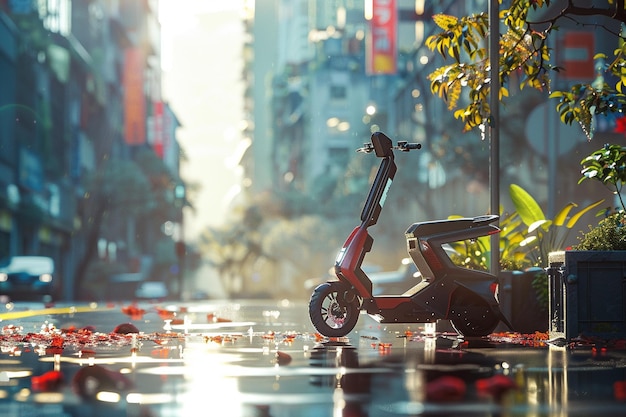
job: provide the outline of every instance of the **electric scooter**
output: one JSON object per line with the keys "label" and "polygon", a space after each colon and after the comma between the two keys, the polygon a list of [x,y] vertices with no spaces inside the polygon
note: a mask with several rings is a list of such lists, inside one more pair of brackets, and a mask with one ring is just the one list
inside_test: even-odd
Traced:
{"label": "electric scooter", "polygon": [[456,332],[465,337],[481,337],[490,334],[502,320],[511,329],[509,323],[500,310],[497,298],[497,277],[487,272],[470,269],[456,265],[445,252],[444,244],[475,239],[479,237],[497,233],[501,230],[494,224],[498,219],[498,215],[486,215],[470,218],[451,219],[421,222],[412,224],[405,233],[408,253],[421,274],[421,281],[401,295],[373,295],[373,284],[361,267],[365,256],[372,248],[373,238],[368,231],[378,220],[397,169],[394,159],[394,151],[407,152],[420,149],[420,144],[401,141],[394,146],[391,139],[381,132],[376,132],[371,137],[371,143],[365,143],[357,152],[374,153],[381,161],[375,178],[366,199],[360,218],[361,222],[347,238],[336,259],[334,268],[337,279],[318,285],[312,293],[309,304],[309,313],[312,324],[325,337],[344,337],[355,327],[362,309],[379,323],[431,323],[441,319],[449,320]]}

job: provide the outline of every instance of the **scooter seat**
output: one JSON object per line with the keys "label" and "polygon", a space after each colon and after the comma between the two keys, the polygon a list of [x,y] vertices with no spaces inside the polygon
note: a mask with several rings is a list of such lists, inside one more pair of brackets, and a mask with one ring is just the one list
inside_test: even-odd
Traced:
{"label": "scooter seat", "polygon": [[462,230],[466,230],[492,223],[500,217],[496,215],[484,215],[471,218],[464,218],[446,219],[422,222],[415,223],[408,228],[405,234],[409,237],[416,237],[425,236],[433,234],[438,234]]}

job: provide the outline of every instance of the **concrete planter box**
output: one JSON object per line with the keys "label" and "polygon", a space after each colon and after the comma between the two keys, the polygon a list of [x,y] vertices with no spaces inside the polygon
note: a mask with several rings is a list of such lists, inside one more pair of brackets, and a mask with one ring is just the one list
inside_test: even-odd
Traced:
{"label": "concrete planter box", "polygon": [[550,254],[548,273],[549,279],[550,338],[563,338],[570,340],[579,336],[606,339],[626,338],[626,251],[564,251]]}

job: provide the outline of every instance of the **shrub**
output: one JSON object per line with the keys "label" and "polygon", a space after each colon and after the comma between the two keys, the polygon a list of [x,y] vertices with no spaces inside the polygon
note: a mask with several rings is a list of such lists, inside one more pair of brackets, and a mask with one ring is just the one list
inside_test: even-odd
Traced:
{"label": "shrub", "polygon": [[626,250],[626,213],[622,211],[610,215],[598,223],[595,227],[589,226],[589,231],[583,233],[579,239],[580,243],[572,247],[573,250]]}

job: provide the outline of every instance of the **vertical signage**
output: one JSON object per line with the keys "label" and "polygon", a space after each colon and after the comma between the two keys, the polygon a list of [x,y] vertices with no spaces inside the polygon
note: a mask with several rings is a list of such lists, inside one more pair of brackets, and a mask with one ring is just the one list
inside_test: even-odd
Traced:
{"label": "vertical signage", "polygon": [[370,23],[370,29],[367,46],[367,70],[368,74],[395,74],[397,69],[397,19],[396,0],[372,0],[372,13]]}
{"label": "vertical signage", "polygon": [[562,50],[562,66],[566,69],[558,74],[568,79],[585,80],[590,80],[595,77],[594,60],[595,41],[593,32],[575,31],[569,31],[564,34]]}
{"label": "vertical signage", "polygon": [[157,156],[163,159],[164,151],[164,110],[164,105],[162,101],[157,101],[153,103],[152,130],[152,146]]}
{"label": "vertical signage", "polygon": [[144,93],[144,58],[141,49],[136,47],[126,48],[125,57],[123,78],[124,92],[124,137],[127,144],[132,145],[138,145],[146,143],[146,107]]}

